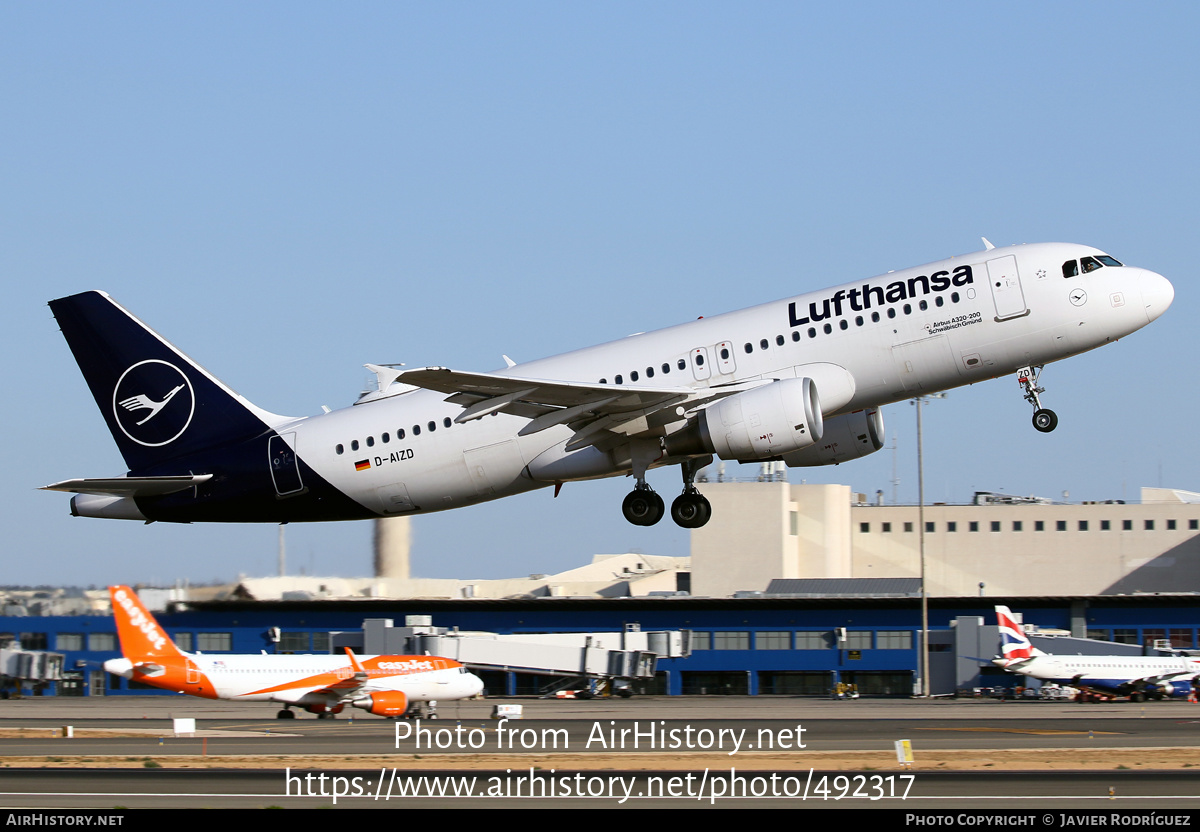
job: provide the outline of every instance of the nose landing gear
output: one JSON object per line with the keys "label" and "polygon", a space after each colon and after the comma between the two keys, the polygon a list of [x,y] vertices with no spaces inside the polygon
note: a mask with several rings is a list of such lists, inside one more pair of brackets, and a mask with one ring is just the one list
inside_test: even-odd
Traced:
{"label": "nose landing gear", "polygon": [[1023,367],[1017,372],[1018,382],[1024,390],[1024,397],[1035,409],[1032,421],[1033,425],[1039,432],[1048,433],[1054,430],[1058,424],[1058,418],[1054,411],[1042,407],[1040,401],[1039,394],[1046,391],[1043,387],[1038,386],[1038,378],[1044,365]]}

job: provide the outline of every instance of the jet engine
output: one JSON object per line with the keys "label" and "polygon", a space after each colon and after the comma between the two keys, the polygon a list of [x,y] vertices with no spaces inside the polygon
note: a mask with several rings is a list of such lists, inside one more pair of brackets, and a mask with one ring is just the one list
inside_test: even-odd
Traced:
{"label": "jet engine", "polygon": [[836,464],[868,455],[882,448],[885,436],[884,424],[881,409],[874,408],[841,415],[825,420],[823,435],[820,442],[809,447],[783,455],[783,460],[788,467],[800,467]]}
{"label": "jet engine", "polygon": [[808,447],[821,440],[823,429],[823,418],[815,382],[809,377],[777,381],[722,399],[698,413],[684,430],[666,438],[667,454],[676,455],[714,454],[724,460],[751,461],[769,459]]}
{"label": "jet engine", "polygon": [[408,705],[407,695],[401,691],[377,691],[351,701],[352,706],[366,711],[375,715],[387,717],[401,717],[406,713]]}

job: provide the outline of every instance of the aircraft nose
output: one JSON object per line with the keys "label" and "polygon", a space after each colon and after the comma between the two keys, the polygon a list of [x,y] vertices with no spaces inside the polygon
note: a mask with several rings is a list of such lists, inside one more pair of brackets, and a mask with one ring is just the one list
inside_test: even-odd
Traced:
{"label": "aircraft nose", "polygon": [[1173,301],[1174,291],[1172,284],[1164,277],[1156,273],[1144,270],[1139,277],[1139,287],[1148,321],[1154,321],[1163,314]]}

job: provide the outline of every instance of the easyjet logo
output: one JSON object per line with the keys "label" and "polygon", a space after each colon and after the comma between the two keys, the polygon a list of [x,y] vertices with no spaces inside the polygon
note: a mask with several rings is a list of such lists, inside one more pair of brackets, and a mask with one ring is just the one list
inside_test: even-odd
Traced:
{"label": "easyjet logo", "polygon": [[402,670],[415,671],[434,670],[433,663],[428,661],[417,661],[391,662],[383,661],[378,663],[376,667],[386,670]]}
{"label": "easyjet logo", "polygon": [[155,649],[163,650],[168,642],[166,637],[153,619],[148,616],[134,600],[123,589],[117,591],[114,595],[114,599],[125,612],[132,627],[140,632],[151,642]]}

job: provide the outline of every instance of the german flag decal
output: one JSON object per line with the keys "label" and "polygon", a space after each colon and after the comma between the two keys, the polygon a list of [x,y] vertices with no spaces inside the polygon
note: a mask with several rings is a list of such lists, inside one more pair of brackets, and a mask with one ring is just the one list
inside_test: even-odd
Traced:
{"label": "german flag decal", "polygon": [[355,467],[356,471],[361,471],[368,470],[371,466],[370,461],[366,459],[355,463]]}

